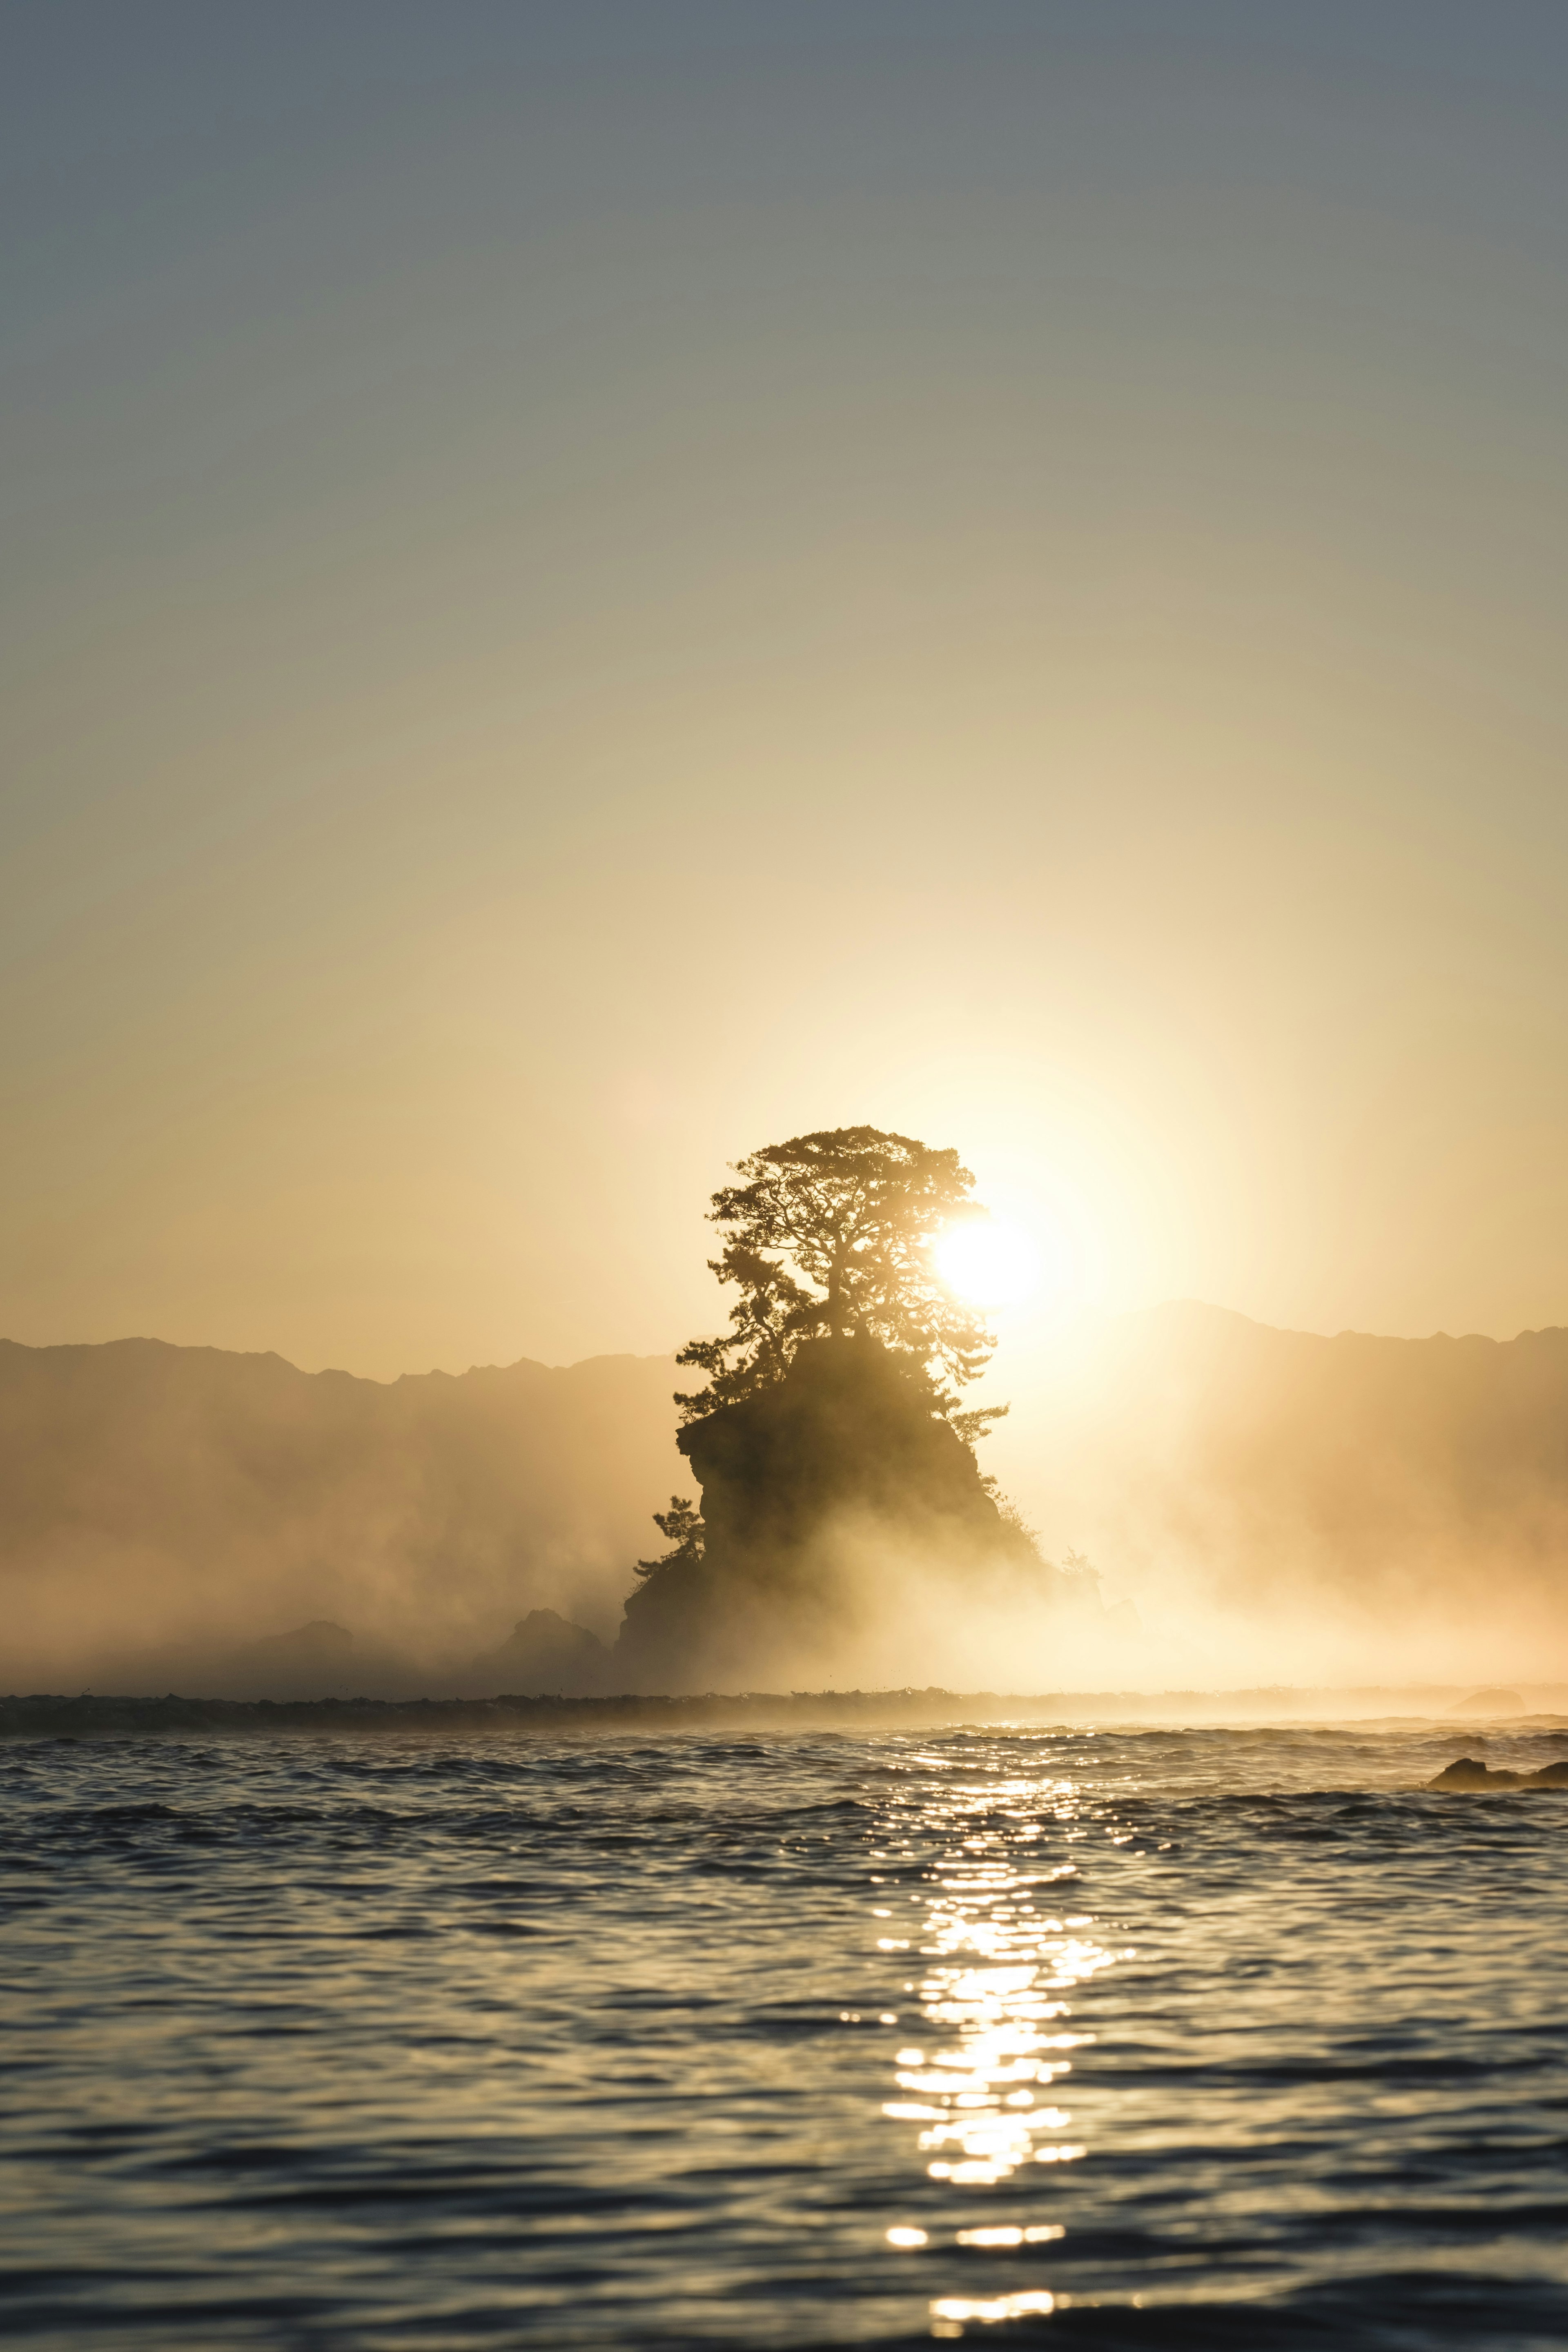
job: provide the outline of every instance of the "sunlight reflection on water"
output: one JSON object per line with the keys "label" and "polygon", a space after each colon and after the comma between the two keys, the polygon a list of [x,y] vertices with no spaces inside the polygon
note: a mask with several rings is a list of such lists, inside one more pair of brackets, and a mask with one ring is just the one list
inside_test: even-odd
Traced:
{"label": "sunlight reflection on water", "polygon": [[[1079,1792],[1071,1781],[1013,1779],[984,1792],[1002,1825],[951,1842],[953,1832],[969,1826],[973,1794],[963,1791],[957,1803],[935,1794],[912,1825],[906,1812],[889,1837],[949,1841],[928,1902],[921,1954],[931,1961],[918,1987],[922,2012],[941,2038],[931,2049],[907,2047],[898,2053],[898,2087],[914,2096],[883,2103],[884,2116],[925,2125],[917,2140],[931,2179],[992,2187],[1026,2165],[1070,2163],[1086,2154],[1084,2145],[1059,2137],[1071,2123],[1070,2112],[1041,2097],[1071,2071],[1070,2052],[1093,2039],[1063,2024],[1072,2012],[1066,1992],[1114,1964],[1118,1957],[1088,1934],[1089,1916],[1053,1916],[1039,1906],[1049,1892],[1078,1875],[1073,1862],[1030,1869],[1030,1848],[1041,1836],[1042,1816],[1070,1829],[1080,1814]],[[1048,2231],[1019,2228],[958,2234],[961,2244],[1038,2242]]]}
{"label": "sunlight reflection on water", "polygon": [[1420,1785],[1454,1749],[1443,1727],[1262,1732],[953,1730],[950,1734],[539,1740],[25,1743],[5,1755],[14,2115],[4,2190],[33,2263],[9,2276],[11,2336],[44,2352],[109,2341],[129,2352],[200,2352],[218,2341],[283,2352],[540,2342],[592,2352],[863,2346],[900,2352],[933,2337],[1241,2348],[1302,2340],[1556,2348],[1568,2266],[1560,2214],[1563,1796],[1439,1797]]}

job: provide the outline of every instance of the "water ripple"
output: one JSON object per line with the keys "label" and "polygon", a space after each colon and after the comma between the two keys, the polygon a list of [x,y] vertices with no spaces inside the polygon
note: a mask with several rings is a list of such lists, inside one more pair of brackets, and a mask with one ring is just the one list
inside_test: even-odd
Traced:
{"label": "water ripple", "polygon": [[[1568,2014],[1561,1990],[1568,1793],[1433,1794],[1420,1785],[1459,1750],[1440,1725],[1252,1731],[958,1728],[947,1733],[31,1740],[4,1748],[8,2267],[0,2274],[14,2338],[33,2346],[345,2347],[908,2346],[957,2338],[1092,2346],[1559,2346],[1568,2336]],[[1540,1761],[1543,1734],[1492,1734],[1491,1761]]]}

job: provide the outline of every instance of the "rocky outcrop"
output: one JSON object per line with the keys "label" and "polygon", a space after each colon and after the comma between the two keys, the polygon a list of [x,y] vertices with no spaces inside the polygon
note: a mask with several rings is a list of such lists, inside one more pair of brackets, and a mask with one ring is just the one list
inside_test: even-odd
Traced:
{"label": "rocky outcrop", "polygon": [[356,1676],[361,1662],[355,1653],[354,1636],[349,1629],[330,1620],[315,1620],[280,1633],[258,1639],[237,1649],[222,1664],[224,1685],[239,1696],[304,1699],[350,1695],[356,1687]]}
{"label": "rocky outcrop", "polygon": [[1013,1577],[1037,1596],[1065,1580],[1040,1561],[1028,1537],[1003,1517],[983,1481],[973,1454],[938,1411],[933,1385],[918,1364],[868,1338],[818,1339],[802,1347],[779,1383],[688,1425],[678,1441],[702,1490],[705,1550],[657,1568],[628,1601],[615,1655],[615,1677],[627,1689],[731,1687],[783,1675],[820,1674],[912,1606],[960,1609],[980,1578]]}
{"label": "rocky outcrop", "polygon": [[1481,1760],[1464,1757],[1453,1762],[1426,1785],[1433,1790],[1500,1790],[1521,1789],[1568,1789],[1568,1760],[1553,1762],[1532,1772],[1521,1772],[1503,1768],[1490,1768]]}
{"label": "rocky outcrop", "polygon": [[535,1609],[518,1622],[507,1641],[473,1662],[472,1675],[492,1680],[491,1688],[518,1696],[588,1696],[603,1691],[611,1652],[594,1633],[549,1609]]}

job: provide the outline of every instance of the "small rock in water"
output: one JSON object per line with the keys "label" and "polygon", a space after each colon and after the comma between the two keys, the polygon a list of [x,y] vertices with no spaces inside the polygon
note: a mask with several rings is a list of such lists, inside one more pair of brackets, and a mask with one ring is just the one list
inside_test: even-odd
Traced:
{"label": "small rock in water", "polygon": [[1501,1768],[1493,1769],[1475,1759],[1468,1757],[1455,1760],[1426,1785],[1433,1790],[1568,1789],[1568,1761],[1557,1761],[1531,1772],[1521,1772]]}

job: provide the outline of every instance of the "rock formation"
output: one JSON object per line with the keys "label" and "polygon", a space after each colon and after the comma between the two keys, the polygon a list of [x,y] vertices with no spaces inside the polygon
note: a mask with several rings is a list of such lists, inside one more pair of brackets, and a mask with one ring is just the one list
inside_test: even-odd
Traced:
{"label": "rock formation", "polygon": [[1489,1768],[1485,1762],[1467,1757],[1455,1760],[1426,1785],[1429,1790],[1477,1791],[1523,1789],[1568,1789],[1568,1760],[1557,1761],[1528,1773],[1503,1768]]}
{"label": "rock formation", "polygon": [[552,1609],[534,1609],[518,1622],[507,1642],[476,1660],[471,1673],[495,1690],[519,1696],[588,1696],[603,1691],[611,1652],[590,1631],[567,1620]]}
{"label": "rock formation", "polygon": [[900,1622],[913,1610],[957,1618],[982,1584],[1009,1583],[1033,1599],[1065,1595],[1070,1581],[1039,1560],[1030,1538],[999,1513],[971,1451],[938,1411],[933,1384],[914,1360],[864,1337],[809,1341],[777,1384],[689,1423],[677,1440],[702,1489],[703,1548],[658,1565],[628,1600],[612,1674],[618,1687],[672,1690],[778,1685],[793,1675],[841,1677],[843,1661],[895,1654]]}
{"label": "rock formation", "polygon": [[248,1696],[306,1699],[354,1695],[362,1685],[363,1664],[351,1630],[331,1620],[316,1620],[273,1635],[252,1641],[237,1649],[223,1663],[218,1678],[227,1689]]}

